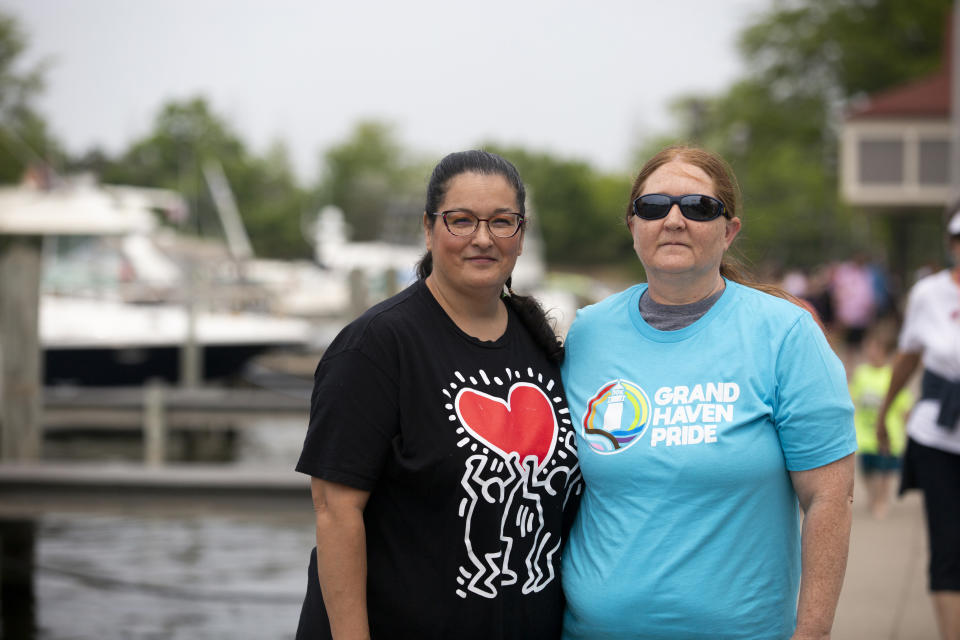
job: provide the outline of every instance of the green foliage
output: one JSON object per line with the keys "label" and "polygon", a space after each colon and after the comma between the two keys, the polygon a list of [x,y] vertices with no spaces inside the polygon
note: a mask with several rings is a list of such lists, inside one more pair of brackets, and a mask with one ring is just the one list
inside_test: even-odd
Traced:
{"label": "green foliage", "polygon": [[315,202],[305,191],[296,185],[288,150],[282,143],[275,143],[264,156],[253,158],[244,166],[235,168],[231,183],[237,182],[234,191],[252,242],[258,254],[271,257],[298,258],[312,258],[312,252],[303,235],[304,221],[316,212]]}
{"label": "green foliage", "polygon": [[752,75],[757,81],[774,83],[774,90],[789,95],[810,95],[835,97],[842,100],[862,92],[871,93],[908,81],[936,69],[940,62],[943,38],[949,25],[950,0],[802,0],[782,3],[742,33],[739,46],[745,58],[751,62]]}
{"label": "green foliage", "polygon": [[[542,232],[548,262],[571,265],[618,263],[632,256],[629,235],[624,228],[623,213],[630,183],[628,177],[600,174],[585,162],[561,159],[546,153],[489,144],[482,147],[507,157],[517,166],[527,187],[532,219]],[[318,192],[320,202],[335,204],[343,210],[357,241],[382,237],[419,240],[418,225],[429,175],[435,160],[426,161],[411,157],[403,151],[391,126],[377,121],[363,121],[358,123],[345,141],[329,149],[324,155],[324,172]]]}
{"label": "green foliage", "polygon": [[30,165],[40,165],[46,162],[56,163],[63,156],[59,146],[48,131],[45,123],[36,110],[33,102],[42,90],[45,65],[41,64],[26,70],[20,68],[20,61],[27,47],[27,38],[13,17],[0,11],[0,183],[17,183]]}
{"label": "green foliage", "polygon": [[625,228],[624,215],[630,188],[630,178],[624,175],[608,175],[598,172],[585,162],[558,158],[547,153],[489,144],[483,147],[509,159],[517,167],[528,190],[528,201],[534,222],[542,231],[548,263],[568,265],[619,263],[633,256],[629,233]]}
{"label": "green foliage", "polygon": [[799,96],[781,101],[764,86],[753,81],[743,81],[735,85],[724,95],[701,103],[702,115],[699,121],[699,143],[721,153],[730,163],[744,192],[740,215],[745,225],[737,244],[749,261],[756,263],[770,259],[787,264],[812,265],[828,257],[837,234],[827,233],[839,224],[846,213],[838,204],[834,139],[823,118],[823,103],[814,96]]}
{"label": "green foliage", "polygon": [[940,61],[950,5],[946,0],[795,0],[778,3],[743,32],[740,43],[748,68],[745,78],[718,96],[687,96],[674,103],[681,137],[721,153],[732,165],[744,194],[744,226],[738,244],[750,261],[809,266],[849,253],[858,243],[863,220],[839,200],[837,127],[845,104],[861,95],[900,84],[935,69]]}
{"label": "green foliage", "polygon": [[213,112],[203,97],[181,102],[170,102],[162,108],[150,133],[136,142],[116,161],[105,160],[101,154],[91,153],[84,161],[100,166],[102,181],[174,189],[189,202],[194,229],[207,234],[218,234],[221,230],[203,169],[206,163],[214,161],[221,164],[251,239],[255,253],[268,257],[308,257],[311,251],[301,232],[301,217],[310,210],[310,198],[296,185],[286,149],[278,144],[263,157],[253,155],[238,135],[223,118]]}
{"label": "green foliage", "polygon": [[386,233],[392,235],[416,232],[422,209],[426,182],[430,168],[424,162],[408,157],[396,137],[393,127],[385,123],[368,120],[357,123],[345,141],[327,150],[323,155],[323,173],[318,190],[318,200],[324,204],[332,204],[340,208],[352,230],[352,239],[359,242],[379,238]]}

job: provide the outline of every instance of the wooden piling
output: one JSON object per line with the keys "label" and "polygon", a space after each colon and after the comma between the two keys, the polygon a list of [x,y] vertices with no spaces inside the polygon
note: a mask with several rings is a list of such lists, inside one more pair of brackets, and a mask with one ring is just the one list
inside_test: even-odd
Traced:
{"label": "wooden piling", "polygon": [[151,467],[159,467],[164,464],[166,457],[166,449],[167,439],[165,419],[164,396],[164,387],[162,381],[152,379],[144,388],[144,417],[143,421],[144,435],[144,459],[146,464]]}
{"label": "wooden piling", "polygon": [[350,298],[348,310],[348,318],[353,319],[360,316],[369,306],[369,293],[366,280],[366,275],[362,269],[358,268],[353,268],[348,275],[348,283]]}
{"label": "wooden piling", "polygon": [[41,240],[39,236],[0,236],[0,460],[11,461],[35,460],[39,457],[40,445],[42,360],[39,339],[39,296],[41,265]]}

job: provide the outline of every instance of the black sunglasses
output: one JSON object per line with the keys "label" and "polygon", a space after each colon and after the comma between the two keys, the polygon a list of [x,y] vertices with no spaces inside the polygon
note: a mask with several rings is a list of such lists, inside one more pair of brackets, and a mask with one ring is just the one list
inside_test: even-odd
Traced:
{"label": "black sunglasses", "polygon": [[637,217],[647,220],[654,220],[666,217],[673,205],[679,205],[682,215],[689,220],[698,221],[709,221],[725,214],[725,207],[721,201],[709,196],[698,194],[689,194],[677,196],[662,194],[646,194],[638,197],[633,201],[633,212]]}

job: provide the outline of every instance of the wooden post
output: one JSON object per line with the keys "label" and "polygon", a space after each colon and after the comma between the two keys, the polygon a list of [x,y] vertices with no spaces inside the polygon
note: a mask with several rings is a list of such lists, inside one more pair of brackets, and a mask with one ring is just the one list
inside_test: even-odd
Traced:
{"label": "wooden post", "polygon": [[180,385],[185,388],[195,388],[199,386],[202,379],[203,359],[202,347],[199,343],[197,335],[197,301],[193,298],[191,292],[191,299],[186,302],[186,330],[183,343],[180,348]]}
{"label": "wooden post", "polygon": [[39,299],[41,260],[41,239],[36,236],[0,236],[0,460],[12,461],[36,460],[40,455],[40,441],[42,378],[41,347],[39,341]]}
{"label": "wooden post", "polygon": [[147,466],[158,467],[164,464],[166,456],[166,436],[164,386],[162,381],[154,379],[147,382],[144,388],[144,415],[143,419],[144,435],[144,459]]}
{"label": "wooden post", "polygon": [[349,310],[348,310],[350,320],[358,317],[368,308],[368,292],[366,280],[366,275],[362,269],[354,268],[349,273],[348,278],[348,282],[350,297]]}
{"label": "wooden post", "polygon": [[198,339],[197,324],[199,309],[199,289],[197,269],[196,265],[191,261],[188,266],[187,281],[187,297],[185,302],[186,328],[183,340],[180,349],[180,374],[179,378],[180,386],[186,388],[195,388],[201,385],[203,378],[203,346]]}
{"label": "wooden post", "polygon": [[386,283],[386,297],[391,297],[400,291],[399,275],[397,269],[393,267],[389,267],[384,271],[384,276]]}

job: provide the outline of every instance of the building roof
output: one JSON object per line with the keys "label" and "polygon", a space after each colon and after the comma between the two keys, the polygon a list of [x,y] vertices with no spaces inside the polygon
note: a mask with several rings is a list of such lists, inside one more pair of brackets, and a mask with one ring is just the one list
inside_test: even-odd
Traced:
{"label": "building roof", "polygon": [[946,67],[939,71],[922,79],[869,96],[864,103],[851,109],[847,115],[847,120],[853,120],[879,118],[949,118],[951,111],[950,101],[951,87],[950,72]]}

